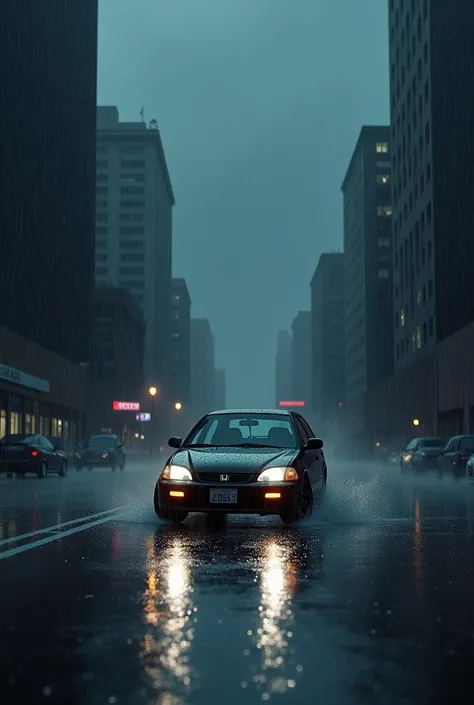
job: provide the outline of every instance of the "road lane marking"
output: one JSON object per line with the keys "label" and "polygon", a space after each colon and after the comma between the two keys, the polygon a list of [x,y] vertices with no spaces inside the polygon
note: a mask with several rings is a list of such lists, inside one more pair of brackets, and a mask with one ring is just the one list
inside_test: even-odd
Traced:
{"label": "road lane marking", "polygon": [[0,546],[2,546],[10,543],[14,543],[46,533],[59,530],[63,527],[70,526],[91,520],[116,512],[126,509],[125,505],[118,507],[90,515],[88,515],[40,529],[30,532],[7,538],[7,539],[0,540]]}
{"label": "road lane marking", "polygon": [[0,560],[8,558],[36,548],[39,548],[50,543],[58,541],[65,537],[70,536],[75,534],[106,523],[115,520],[119,517],[125,516],[125,514],[121,515],[115,515],[102,518],[65,531],[53,536],[45,537],[18,547],[12,548],[0,553]]}

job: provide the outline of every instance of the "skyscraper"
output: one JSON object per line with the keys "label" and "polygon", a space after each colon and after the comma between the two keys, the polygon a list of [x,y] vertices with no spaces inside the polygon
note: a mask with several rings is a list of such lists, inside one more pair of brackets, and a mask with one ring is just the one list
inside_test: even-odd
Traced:
{"label": "skyscraper", "polygon": [[311,282],[311,355],[312,407],[315,419],[321,425],[334,419],[338,406],[345,398],[345,299],[344,254],[336,252],[321,255]]}
{"label": "skyscraper", "polygon": [[169,386],[169,356],[171,333],[171,300],[172,208],[175,202],[160,134],[155,121],[148,125],[143,122],[120,122],[117,107],[99,107],[97,112],[96,213],[96,282],[98,286],[105,283],[126,288],[141,306],[146,324],[144,368],[147,382],[159,385],[161,399],[171,402]]}
{"label": "skyscraper", "polygon": [[425,353],[433,350],[436,344],[474,320],[474,241],[472,235],[474,212],[472,189],[474,175],[472,113],[472,95],[468,88],[474,80],[474,47],[471,30],[474,24],[474,3],[470,0],[443,1],[439,0],[421,0],[417,2],[389,0],[391,132],[393,184],[395,366],[405,367]]}
{"label": "skyscraper", "polygon": [[94,202],[97,42],[97,0],[54,0],[2,0],[0,24],[0,75],[2,154],[0,161],[0,218],[2,237],[0,272],[0,323],[9,329],[73,361],[90,362],[94,252]]}
{"label": "skyscraper", "polygon": [[191,300],[185,279],[176,278],[172,280],[172,306],[171,339],[170,380],[171,395],[174,403],[180,402],[187,412],[189,408],[191,395]]}
{"label": "skyscraper", "polygon": [[344,202],[345,320],[345,382],[347,400],[355,398],[390,375],[393,370],[393,306],[391,169],[389,136],[390,128],[386,126],[363,126],[359,136],[342,187]]}
{"label": "skyscraper", "polygon": [[216,409],[226,409],[226,378],[225,371],[221,369],[215,369],[215,383],[214,381],[215,400],[214,405]]}
{"label": "skyscraper", "polygon": [[214,336],[208,319],[191,319],[191,409],[196,419],[210,411],[215,407],[215,345]]}
{"label": "skyscraper", "polygon": [[281,329],[278,333],[276,354],[275,361],[275,386],[276,406],[278,407],[280,401],[286,401],[291,400],[292,391],[291,378],[291,337],[289,332]]}
{"label": "skyscraper", "polygon": [[306,405],[310,406],[311,394],[311,315],[310,311],[299,311],[292,323],[291,354],[291,400],[304,401]]}

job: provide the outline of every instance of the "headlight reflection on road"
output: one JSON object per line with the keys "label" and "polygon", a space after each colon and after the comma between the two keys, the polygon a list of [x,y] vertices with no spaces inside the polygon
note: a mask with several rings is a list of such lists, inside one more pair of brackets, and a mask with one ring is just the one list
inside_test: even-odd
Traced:
{"label": "headlight reflection on road", "polygon": [[186,548],[178,537],[165,546],[157,559],[155,555],[152,540],[148,561],[147,588],[144,594],[144,604],[145,618],[149,628],[142,644],[142,657],[146,673],[153,681],[153,686],[164,694],[167,692],[175,698],[180,687],[186,690],[191,686],[192,670],[188,661],[189,653],[194,635],[195,610],[193,606],[190,561]]}
{"label": "headlight reflection on road", "polygon": [[[295,587],[295,567],[290,558],[288,549],[279,545],[275,541],[271,541],[265,546],[260,577],[261,603],[259,609],[260,625],[257,631],[256,647],[261,651],[261,672],[254,677],[255,684],[264,688],[263,699],[268,700],[272,693],[280,693],[295,687],[296,683],[293,673],[289,678],[288,667],[285,661],[291,639],[293,635],[291,629],[293,618],[291,603]],[[296,672],[300,671],[301,667],[296,667]]]}

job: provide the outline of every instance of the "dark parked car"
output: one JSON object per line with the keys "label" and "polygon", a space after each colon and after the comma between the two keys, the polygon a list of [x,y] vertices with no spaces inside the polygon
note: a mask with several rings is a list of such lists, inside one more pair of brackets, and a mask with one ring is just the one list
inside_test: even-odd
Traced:
{"label": "dark parked car", "polygon": [[408,444],[406,449],[402,452],[400,460],[402,474],[409,472],[416,474],[423,471],[436,470],[438,457],[442,454],[446,444],[445,439],[434,437],[423,437],[419,438],[415,438]]}
{"label": "dark parked car", "polygon": [[438,474],[441,479],[445,475],[450,475],[456,480],[466,477],[466,465],[471,455],[474,454],[474,435],[459,435],[450,438],[442,454],[438,459]]}
{"label": "dark parked car", "polygon": [[86,441],[82,449],[76,451],[75,455],[76,459],[76,468],[78,471],[85,467],[91,470],[95,467],[106,467],[111,468],[113,472],[118,468],[123,471],[125,468],[125,452],[122,444],[118,436],[111,434],[92,434]]}
{"label": "dark parked car", "polygon": [[13,434],[6,436],[0,440],[0,472],[6,472],[10,474],[15,474],[19,477],[23,477],[28,473],[33,473],[43,480],[49,474],[58,474],[64,477],[67,471],[67,461],[63,454],[44,436],[35,434]]}
{"label": "dark parked car", "polygon": [[311,515],[314,500],[321,496],[327,481],[327,468],[323,450],[323,441],[314,437],[314,433],[304,418],[296,412],[285,410],[257,410],[213,411],[201,419],[184,441],[176,437],[169,439],[169,445],[176,449],[167,462],[156,484],[154,498],[155,512],[160,519],[173,522],[183,522],[190,512],[201,512],[268,515],[278,515],[286,523],[295,523]]}

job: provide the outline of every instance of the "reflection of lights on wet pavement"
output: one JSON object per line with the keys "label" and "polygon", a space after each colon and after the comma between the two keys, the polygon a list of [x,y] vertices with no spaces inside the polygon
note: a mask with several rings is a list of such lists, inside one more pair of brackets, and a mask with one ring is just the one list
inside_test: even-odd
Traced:
{"label": "reflection of lights on wet pavement", "polygon": [[172,705],[176,705],[182,701],[175,691],[181,687],[187,690],[191,687],[192,670],[189,664],[189,653],[194,636],[194,625],[197,620],[195,613],[198,609],[193,607],[190,560],[187,550],[180,539],[175,539],[172,543],[168,544],[160,554],[159,560],[155,558],[152,543],[147,548],[147,587],[143,596],[145,620],[148,625],[148,630],[143,641],[141,657],[147,674],[152,680],[154,687],[162,693],[160,703],[168,702]]}
{"label": "reflection of lights on wet pavement", "polygon": [[[287,670],[286,657],[290,649],[289,644],[293,636],[290,627],[293,621],[291,602],[295,587],[295,568],[290,559],[288,549],[273,541],[265,546],[260,575],[260,587],[261,597],[259,609],[259,625],[256,635],[249,629],[247,633],[256,643],[256,647],[261,653],[260,672],[253,677],[255,685],[263,690],[262,699],[267,700],[275,693],[282,693],[297,686],[295,677],[288,677]],[[295,666],[296,673],[301,673],[302,666]],[[241,685],[245,688],[249,685],[245,680]],[[249,655],[250,651],[246,650],[244,655]]]}
{"label": "reflection of lights on wet pavement", "polygon": [[421,523],[421,509],[420,502],[417,498],[415,506],[415,521],[413,543],[413,563],[415,572],[416,590],[419,597],[422,595],[423,561],[422,538],[421,534],[422,530]]}

